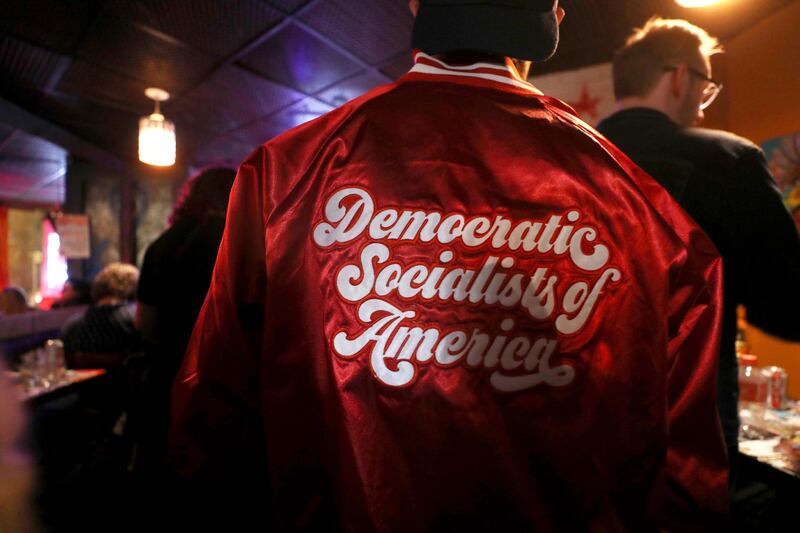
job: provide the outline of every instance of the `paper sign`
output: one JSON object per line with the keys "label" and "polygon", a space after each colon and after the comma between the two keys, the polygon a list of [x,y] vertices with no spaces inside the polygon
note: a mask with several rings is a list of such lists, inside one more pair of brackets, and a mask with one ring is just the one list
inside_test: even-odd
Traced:
{"label": "paper sign", "polygon": [[87,215],[63,214],[57,218],[57,229],[60,239],[60,250],[62,255],[70,259],[85,259],[90,257],[89,219]]}

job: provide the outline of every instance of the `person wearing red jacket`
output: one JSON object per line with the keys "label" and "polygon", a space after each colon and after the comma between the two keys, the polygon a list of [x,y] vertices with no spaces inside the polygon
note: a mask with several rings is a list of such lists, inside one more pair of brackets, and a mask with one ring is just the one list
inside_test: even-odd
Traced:
{"label": "person wearing red jacket", "polygon": [[711,242],[664,190],[559,100],[545,96],[520,76],[512,59],[543,61],[555,51],[562,11],[555,0],[472,2],[421,1],[414,28],[415,65],[404,77],[261,145],[239,168],[211,286],[173,391],[171,455],[195,500],[187,516],[249,524],[257,530],[312,529],[363,531],[481,530],[574,531],[714,530],[727,511],[726,455],[715,408],[715,384],[720,322],[720,260]]}

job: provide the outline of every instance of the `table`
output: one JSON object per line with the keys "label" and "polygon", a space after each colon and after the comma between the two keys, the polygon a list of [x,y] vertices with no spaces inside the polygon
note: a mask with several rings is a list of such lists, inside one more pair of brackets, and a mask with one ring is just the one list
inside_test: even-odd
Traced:
{"label": "table", "polygon": [[788,409],[779,411],[769,409],[765,411],[763,418],[755,418],[747,411],[741,411],[742,435],[739,444],[740,454],[748,458],[768,466],[800,482],[800,450],[795,450],[794,454],[790,451],[791,445],[790,441],[793,436],[800,434],[800,403],[791,400]]}
{"label": "table", "polygon": [[19,379],[19,374],[16,372],[8,372],[6,373],[16,384],[18,395],[27,405],[33,407],[81,390],[95,384],[103,378],[107,373],[105,369],[82,369],[80,370],[67,370],[65,379],[50,387],[24,388]]}
{"label": "table", "polygon": [[800,499],[800,456],[794,455],[787,446],[791,439],[800,429],[800,406],[795,402],[791,402],[789,410],[777,411],[766,410],[763,418],[753,418],[748,411],[742,411],[742,429],[739,443],[738,472],[731,500],[731,523],[736,525],[735,531],[785,531],[787,524],[796,523],[797,504]]}
{"label": "table", "polygon": [[767,439],[757,440],[741,440],[739,444],[740,448],[740,454],[747,459],[752,460],[776,470],[776,472],[795,479],[800,483],[800,466],[797,462],[792,460],[785,452],[778,448],[781,438],[779,437],[772,437]]}

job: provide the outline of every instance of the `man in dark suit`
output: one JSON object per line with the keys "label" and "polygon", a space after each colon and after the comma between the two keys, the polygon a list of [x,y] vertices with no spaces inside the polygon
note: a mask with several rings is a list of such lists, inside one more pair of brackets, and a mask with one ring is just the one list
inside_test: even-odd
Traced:
{"label": "man in dark suit", "polygon": [[615,55],[613,69],[615,94],[619,111],[600,123],[597,128],[670,192],[711,238],[723,258],[724,280],[724,307],[718,383],[718,404],[732,467],[736,459],[738,426],[738,386],[735,347],[737,304],[746,306],[748,322],[772,334],[790,340],[800,340],[798,305],[800,301],[800,238],[790,215],[784,206],[761,150],[751,142],[727,132],[694,127],[723,86],[711,77],[710,56],[721,51],[718,41],[703,30],[685,21],[653,18],[641,29],[635,32]]}

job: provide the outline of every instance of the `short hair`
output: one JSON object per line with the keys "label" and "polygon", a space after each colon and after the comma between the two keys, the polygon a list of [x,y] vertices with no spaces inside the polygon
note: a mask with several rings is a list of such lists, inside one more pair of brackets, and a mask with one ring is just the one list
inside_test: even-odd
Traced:
{"label": "short hair", "polygon": [[615,53],[613,65],[613,76],[615,99],[629,97],[644,97],[653,89],[663,72],[664,67],[679,62],[690,62],[697,59],[706,59],[713,55],[723,51],[718,39],[710,35],[703,29],[684,20],[676,19],[664,19],[656,16],[649,19],[643,27],[636,30],[627,40],[624,46]]}
{"label": "short hair", "polygon": [[130,264],[122,263],[110,263],[97,275],[92,285],[91,292],[92,299],[95,303],[103,298],[110,297],[114,297],[126,300],[131,300],[134,298],[138,281],[139,271],[136,267]]}

